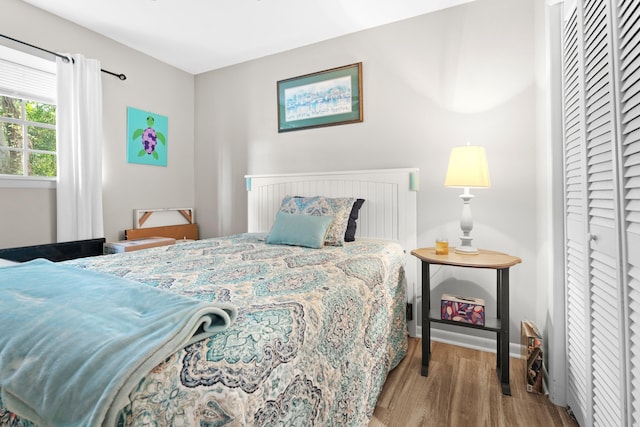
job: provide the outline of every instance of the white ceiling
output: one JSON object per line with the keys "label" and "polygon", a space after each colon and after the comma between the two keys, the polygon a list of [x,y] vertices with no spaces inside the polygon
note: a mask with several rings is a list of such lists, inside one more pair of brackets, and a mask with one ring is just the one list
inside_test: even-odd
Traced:
{"label": "white ceiling", "polygon": [[196,74],[314,43],[468,2],[474,0],[54,0],[22,0],[25,2],[87,28],[192,74]]}

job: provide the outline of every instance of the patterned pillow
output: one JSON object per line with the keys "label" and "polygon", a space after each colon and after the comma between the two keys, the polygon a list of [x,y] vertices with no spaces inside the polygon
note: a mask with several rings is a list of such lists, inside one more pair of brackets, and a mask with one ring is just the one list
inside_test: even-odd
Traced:
{"label": "patterned pillow", "polygon": [[309,197],[304,197],[286,196],[282,201],[280,211],[290,213],[294,213],[310,215],[333,215],[333,220],[325,237],[325,245],[342,246],[344,243],[344,237],[352,207],[355,201],[355,198],[330,198],[321,196]]}

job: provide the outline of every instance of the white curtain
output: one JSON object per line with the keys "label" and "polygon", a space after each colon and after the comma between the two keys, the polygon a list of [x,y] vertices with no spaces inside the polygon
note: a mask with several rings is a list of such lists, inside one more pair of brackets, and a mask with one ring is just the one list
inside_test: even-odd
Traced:
{"label": "white curtain", "polygon": [[100,63],[96,60],[86,59],[81,55],[72,55],[74,63],[57,59],[57,207],[57,242],[103,237],[102,178],[102,93]]}

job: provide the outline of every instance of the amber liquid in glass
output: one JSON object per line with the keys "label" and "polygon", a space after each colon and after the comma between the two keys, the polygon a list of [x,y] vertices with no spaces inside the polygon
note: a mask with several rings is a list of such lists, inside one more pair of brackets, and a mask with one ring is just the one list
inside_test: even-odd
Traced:
{"label": "amber liquid in glass", "polygon": [[437,239],[436,241],[436,245],[435,249],[436,255],[447,255],[448,253],[448,240],[444,239]]}

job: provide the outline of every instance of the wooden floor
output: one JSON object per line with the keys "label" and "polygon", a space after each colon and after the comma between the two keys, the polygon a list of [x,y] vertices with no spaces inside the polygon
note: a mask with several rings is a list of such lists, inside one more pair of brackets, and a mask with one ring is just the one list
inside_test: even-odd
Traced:
{"label": "wooden floor", "polygon": [[554,405],[545,397],[526,392],[524,380],[524,360],[510,358],[510,382],[512,396],[503,396],[495,369],[495,354],[436,342],[432,342],[431,358],[428,377],[420,376],[421,356],[421,339],[410,338],[408,354],[398,367],[390,373],[378,401],[370,427],[450,426],[454,427],[493,426],[513,427],[565,426],[576,427],[577,423],[568,415],[566,409]]}

